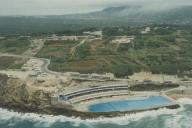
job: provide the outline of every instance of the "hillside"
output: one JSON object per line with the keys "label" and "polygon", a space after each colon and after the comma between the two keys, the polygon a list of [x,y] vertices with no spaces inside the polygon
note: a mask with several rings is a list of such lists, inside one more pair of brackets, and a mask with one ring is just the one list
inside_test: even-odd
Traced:
{"label": "hillside", "polygon": [[186,6],[171,8],[151,10],[152,9],[147,9],[141,6],[126,6],[124,7],[111,7],[104,9],[100,11],[84,14],[65,15],[51,16],[14,16],[10,17],[8,16],[0,17],[0,35],[13,34],[40,34],[44,33],[45,34],[50,33],[75,31],[91,27],[100,28],[115,26],[134,26],[150,24],[163,24],[161,23],[170,24],[191,24],[192,18],[192,6]]}
{"label": "hillside", "polygon": [[[77,41],[73,41],[51,40],[45,42],[45,45],[41,51],[37,55],[37,57],[51,59],[51,64],[49,65],[49,69],[54,71],[61,72],[67,72],[94,73],[104,73],[109,72],[113,73],[118,77],[123,77],[129,75],[131,75],[135,72],[145,71],[149,71],[158,74],[164,73],[165,74],[176,74],[181,75],[186,74],[190,76],[192,74],[191,71],[192,63],[191,59],[192,53],[190,52],[192,47],[191,43],[192,33],[190,26],[172,26],[161,25],[157,26],[150,26],[151,32],[144,34],[140,34],[146,27],[128,28],[107,28],[103,30],[103,38],[99,39],[88,38],[83,44],[81,40]],[[73,52],[73,48],[76,48]]]}
{"label": "hillside", "polygon": [[192,20],[192,10],[191,6],[174,7],[170,8],[159,9],[151,9],[146,7],[140,6],[123,6],[121,7],[111,7],[104,9],[101,11],[88,14],[84,15],[85,17],[104,18],[116,18],[118,17],[122,19],[123,20],[134,20],[136,21],[134,22],[139,22],[135,20],[138,20],[141,19],[147,22],[147,23],[151,21],[154,22],[160,23],[161,22],[170,23],[171,21],[174,23],[180,22],[184,21],[187,23]]}

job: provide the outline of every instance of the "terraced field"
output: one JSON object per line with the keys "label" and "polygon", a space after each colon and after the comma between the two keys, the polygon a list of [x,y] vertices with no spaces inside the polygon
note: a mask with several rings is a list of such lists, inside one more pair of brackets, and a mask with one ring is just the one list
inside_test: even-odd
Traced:
{"label": "terraced field", "polygon": [[191,43],[192,35],[192,31],[184,27],[168,26],[170,27],[155,28],[157,27],[152,28],[151,32],[143,35],[138,33],[134,34],[135,38],[132,43],[124,43],[119,45],[111,43],[111,41],[120,35],[104,35],[103,40],[89,40],[85,41],[81,46],[76,47],[75,53],[71,54],[71,49],[80,43],[80,41],[50,41],[46,42],[44,48],[39,52],[38,57],[42,57],[51,59],[51,63],[49,69],[60,72],[72,71],[76,72],[87,73],[101,73],[110,72],[114,73],[118,77],[123,77],[139,71],[150,71],[154,73],[176,74],[192,76],[190,71],[192,70],[192,41]]}
{"label": "terraced field", "polygon": [[0,39],[0,53],[6,53],[17,54],[21,54],[25,52],[30,46],[30,42],[28,38],[20,37],[8,37],[4,39]]}
{"label": "terraced field", "polygon": [[22,58],[18,58],[12,57],[2,56],[4,57],[0,57],[0,70],[13,69],[21,69],[22,65],[25,63],[23,59]]}
{"label": "terraced field", "polygon": [[80,42],[66,41],[50,41],[46,42],[44,48],[38,53],[37,57],[50,58],[51,60],[51,65],[48,67],[52,70],[61,72],[72,71],[84,73],[94,73],[92,72],[98,73],[111,72],[117,72],[114,70],[118,70],[115,68],[122,68],[122,70],[126,70],[127,69],[123,69],[129,65],[133,65],[132,69],[136,64],[136,63],[127,61],[130,59],[128,57],[121,54],[121,52],[117,52],[114,50],[116,46],[112,45],[108,42],[106,44],[105,40],[96,40],[94,41],[87,41],[82,45],[76,48],[75,54],[73,56],[70,51],[73,47],[79,43]]}

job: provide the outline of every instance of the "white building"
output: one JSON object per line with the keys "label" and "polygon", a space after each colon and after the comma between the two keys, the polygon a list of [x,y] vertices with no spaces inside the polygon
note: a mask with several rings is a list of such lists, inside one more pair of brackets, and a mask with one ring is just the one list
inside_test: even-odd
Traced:
{"label": "white building", "polygon": [[56,40],[54,41],[61,40],[66,40],[77,41],[78,39],[78,37],[76,36],[58,36],[55,34],[53,34],[53,35],[47,38],[47,40]]}
{"label": "white building", "polygon": [[122,37],[117,37],[117,39],[112,40],[111,43],[114,44],[127,44],[132,43],[135,38],[134,36],[120,36]]}
{"label": "white building", "polygon": [[151,30],[151,28],[150,27],[146,27],[144,31],[141,31],[141,34],[146,34],[150,32]]}
{"label": "white building", "polygon": [[98,36],[102,36],[102,34],[103,36],[102,31],[96,31],[92,32],[88,31],[87,32],[83,32],[84,35],[89,35]]}

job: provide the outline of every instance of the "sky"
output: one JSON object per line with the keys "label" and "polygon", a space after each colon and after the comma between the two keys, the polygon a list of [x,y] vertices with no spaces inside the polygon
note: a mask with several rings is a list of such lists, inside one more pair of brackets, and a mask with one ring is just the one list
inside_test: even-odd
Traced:
{"label": "sky", "polygon": [[116,6],[135,5],[142,5],[150,8],[165,7],[170,7],[184,5],[192,5],[192,0],[0,0],[0,15],[59,15],[75,13],[82,13],[94,11],[103,9],[104,8],[112,6]]}

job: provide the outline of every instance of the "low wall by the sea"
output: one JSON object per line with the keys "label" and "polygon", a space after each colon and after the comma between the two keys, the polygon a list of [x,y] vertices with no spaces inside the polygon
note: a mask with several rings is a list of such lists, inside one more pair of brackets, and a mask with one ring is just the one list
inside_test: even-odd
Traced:
{"label": "low wall by the sea", "polygon": [[0,107],[3,108],[13,111],[17,112],[26,113],[35,113],[40,114],[57,115],[62,115],[70,117],[79,117],[83,119],[103,117],[111,117],[122,116],[128,114],[133,114],[146,111],[157,110],[163,108],[172,109],[176,109],[180,107],[180,105],[176,104],[164,106],[151,108],[150,109],[136,110],[121,112],[100,112],[96,113],[88,112],[83,112],[77,111],[73,109],[61,107],[49,106],[43,107],[45,108],[40,108],[37,106],[26,106],[22,104],[18,104],[6,103],[1,102]]}

